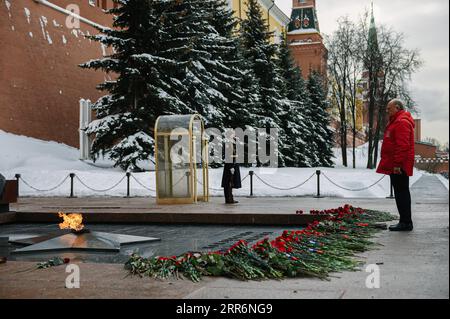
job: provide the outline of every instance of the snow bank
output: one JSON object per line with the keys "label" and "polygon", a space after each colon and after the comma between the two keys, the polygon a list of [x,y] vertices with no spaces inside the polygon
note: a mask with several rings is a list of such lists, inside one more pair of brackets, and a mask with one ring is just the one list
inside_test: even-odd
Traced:
{"label": "snow bank", "polygon": [[436,175],[441,182],[444,186],[445,187],[446,187],[448,191],[449,189],[449,180],[442,176],[443,175],[438,174]]}
{"label": "snow bank", "polygon": [[[112,162],[104,159],[95,164],[79,160],[79,150],[60,143],[43,141],[32,138],[10,134],[0,130],[0,173],[9,179],[14,179],[15,174],[21,174],[23,180],[20,185],[20,196],[68,196],[70,192],[70,182],[66,177],[71,173],[75,173],[82,182],[91,188],[98,190],[105,190],[121,181],[117,187],[107,192],[95,192],[85,187],[79,180],[75,179],[75,196],[126,196],[126,182],[123,171],[117,168],[112,168]],[[335,185],[350,189],[358,189],[366,187],[380,180],[383,176],[364,168],[353,169],[342,167],[337,161],[337,168],[319,168],[325,174],[321,176],[321,195],[349,198],[365,197],[370,198],[385,198],[389,193],[389,178],[385,177],[382,181],[370,189],[357,192],[343,189]],[[308,196],[315,195],[317,179],[315,173],[318,168],[299,168],[263,169],[254,168],[256,175],[254,179],[254,196]],[[143,173],[133,173],[134,177],[131,181],[131,196],[155,196],[155,176],[153,171]],[[222,169],[210,169],[210,192],[212,196],[223,196],[223,191],[220,187],[222,173]],[[242,189],[235,191],[236,196],[247,196],[250,192],[250,177],[244,180]],[[40,192],[26,185],[25,182],[34,187],[43,190],[49,190],[63,181],[66,180],[59,188],[49,191]],[[364,146],[359,151],[361,163],[357,167],[364,167]],[[411,184],[415,183],[423,174],[417,171],[415,175],[411,180]],[[241,168],[241,174],[243,178],[247,176],[250,168]],[[288,189],[303,183],[310,180],[300,187],[292,189]],[[333,183],[329,182],[325,176],[329,178]]]}

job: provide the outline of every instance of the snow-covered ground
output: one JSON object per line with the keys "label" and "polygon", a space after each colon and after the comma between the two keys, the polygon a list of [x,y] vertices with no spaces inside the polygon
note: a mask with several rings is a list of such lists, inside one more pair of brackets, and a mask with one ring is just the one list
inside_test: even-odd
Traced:
{"label": "snow-covered ground", "polygon": [[449,189],[449,180],[447,179],[443,176],[439,174],[436,175],[441,182],[447,189],[448,191]]}
{"label": "snow-covered ground", "polygon": [[[79,150],[60,143],[43,141],[27,137],[10,134],[0,130],[0,172],[8,179],[14,179],[15,174],[21,174],[20,196],[68,196],[70,192],[70,180],[66,177],[71,173],[75,173],[78,178],[89,187],[98,190],[104,190],[121,181],[115,189],[105,192],[95,192],[85,187],[79,180],[75,179],[75,196],[126,196],[126,185],[125,174],[121,169],[111,168],[112,163],[106,160],[91,164],[79,160]],[[344,190],[340,186],[349,189],[360,189],[371,185],[380,180],[383,176],[365,168],[367,150],[364,145],[357,152],[357,169],[345,168],[340,163],[340,151],[336,149],[336,168],[319,168],[324,174],[321,178],[321,194],[325,196],[332,196],[348,198],[357,197],[386,197],[389,193],[389,178],[385,177],[382,181],[367,190],[359,191]],[[302,196],[315,195],[317,180],[315,173],[318,168],[300,168],[262,169],[254,168],[256,175],[254,182],[254,196]],[[153,171],[143,173],[133,173],[135,179],[131,179],[131,196],[155,196],[155,176]],[[222,173],[222,169],[210,169],[210,192],[212,196],[224,195],[220,185]],[[248,177],[244,180],[242,189],[235,191],[236,195],[248,196],[250,192],[250,181]],[[415,183],[424,173],[417,171],[411,180],[411,184]],[[42,190],[48,190],[65,181],[60,187],[50,191],[38,191],[30,187],[26,183],[35,188]],[[241,168],[241,173],[244,178],[251,169]],[[287,190],[304,182],[311,177],[303,186],[293,189]],[[351,166],[351,155],[348,162]],[[282,188],[283,190],[276,189],[272,187]],[[327,180],[326,175],[333,183]]]}

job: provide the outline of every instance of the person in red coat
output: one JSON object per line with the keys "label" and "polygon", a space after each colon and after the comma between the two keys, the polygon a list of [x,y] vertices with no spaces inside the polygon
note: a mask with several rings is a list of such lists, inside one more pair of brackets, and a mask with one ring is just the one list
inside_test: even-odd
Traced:
{"label": "person in red coat", "polygon": [[390,227],[390,231],[413,231],[413,224],[411,214],[411,198],[409,186],[409,177],[413,176],[415,153],[414,147],[415,143],[414,138],[414,130],[415,126],[414,121],[410,113],[406,111],[403,102],[396,98],[388,103],[386,110],[389,116],[389,122],[385,131],[381,152],[381,160],[377,169],[377,173],[389,175],[394,189],[396,203],[400,216],[400,220],[398,224]]}

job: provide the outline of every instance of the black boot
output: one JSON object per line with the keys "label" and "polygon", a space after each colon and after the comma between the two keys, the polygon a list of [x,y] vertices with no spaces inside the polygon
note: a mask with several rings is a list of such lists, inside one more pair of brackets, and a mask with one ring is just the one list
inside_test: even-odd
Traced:
{"label": "black boot", "polygon": [[392,231],[412,231],[413,229],[413,224],[412,222],[408,223],[400,222],[397,225],[393,225],[389,227],[389,230]]}

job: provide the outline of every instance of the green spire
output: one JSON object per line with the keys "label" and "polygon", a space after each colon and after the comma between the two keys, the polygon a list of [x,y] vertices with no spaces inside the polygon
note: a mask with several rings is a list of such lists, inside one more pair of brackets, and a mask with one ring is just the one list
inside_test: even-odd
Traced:
{"label": "green spire", "polygon": [[374,13],[373,4],[373,0],[371,3],[371,18],[370,29],[376,29],[375,22]]}
{"label": "green spire", "polygon": [[373,6],[373,1],[372,3],[371,21],[370,24],[368,38],[368,47],[367,45],[368,54],[371,58],[369,59],[373,62],[371,63],[377,63],[375,64],[381,63],[382,58],[380,54],[378,39],[378,34],[376,26],[375,21]]}
{"label": "green spire", "polygon": [[368,41],[369,43],[369,48],[374,49],[378,51],[378,43],[377,30],[376,26],[375,21],[373,6],[373,0],[371,4],[372,5],[371,16],[371,20],[370,24]]}

